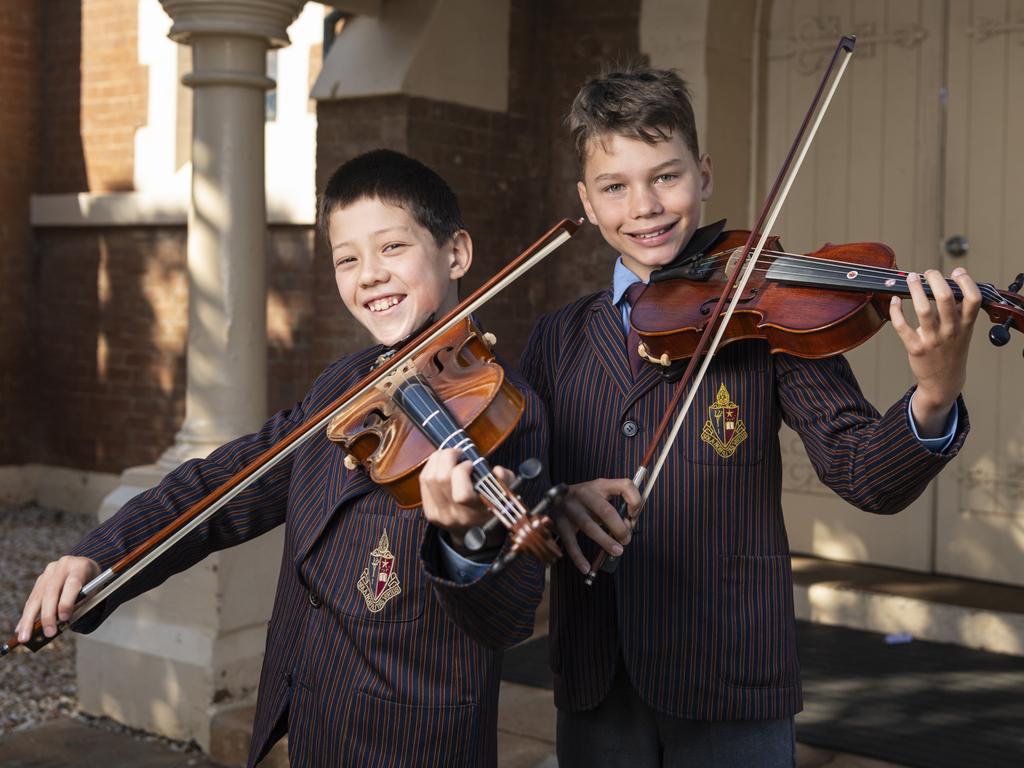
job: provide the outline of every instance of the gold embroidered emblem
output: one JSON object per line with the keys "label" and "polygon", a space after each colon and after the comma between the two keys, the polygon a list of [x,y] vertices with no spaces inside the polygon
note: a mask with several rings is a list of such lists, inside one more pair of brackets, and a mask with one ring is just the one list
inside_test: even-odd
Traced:
{"label": "gold embroidered emblem", "polygon": [[701,440],[708,442],[721,458],[729,458],[735,453],[738,446],[747,436],[746,428],[742,420],[738,418],[739,409],[738,405],[731,401],[729,392],[722,383],[719,389],[714,402],[709,408],[709,419],[705,422],[701,436]]}
{"label": "gold embroidered emblem", "polygon": [[362,595],[370,612],[375,613],[379,612],[389,600],[401,593],[401,587],[398,576],[394,569],[394,556],[389,549],[390,542],[386,531],[384,531],[376,547],[370,554],[370,565],[364,569],[357,585],[358,590]]}

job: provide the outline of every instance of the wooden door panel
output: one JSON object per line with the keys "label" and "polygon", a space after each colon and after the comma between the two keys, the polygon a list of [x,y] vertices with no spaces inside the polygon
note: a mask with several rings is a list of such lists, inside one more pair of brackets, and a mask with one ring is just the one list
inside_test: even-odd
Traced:
{"label": "wooden door panel", "polygon": [[[896,249],[901,266],[918,269],[937,265],[941,207],[938,182],[941,166],[939,89],[941,85],[944,3],[937,0],[909,3],[898,0],[823,1],[789,0],[773,3],[768,33],[762,180],[773,180],[840,34],[853,31],[858,37],[856,51],[776,228],[788,250],[807,252],[827,242],[882,241]],[[793,549],[833,558],[928,570],[932,567],[934,496],[931,490],[896,518],[880,518],[855,510],[817,482],[798,437],[786,429],[782,437],[785,467],[784,498],[788,528]],[[912,383],[903,346],[888,326],[873,340],[848,355],[866,396],[883,411]]]}
{"label": "wooden door panel", "polygon": [[[948,110],[946,146],[945,235],[962,234],[969,238],[970,250],[964,259],[947,258],[947,271],[962,263],[976,279],[988,279],[1003,288],[1024,266],[1019,244],[1024,236],[1024,195],[1021,191],[1024,164],[1024,0],[979,0],[950,3],[948,42]],[[1016,334],[1008,347],[996,349],[984,339],[989,323],[981,317],[972,349],[965,397],[971,417],[972,432],[959,458],[938,481],[937,569],[947,573],[1024,585],[1024,402],[1024,362],[1019,354],[1024,341]]]}

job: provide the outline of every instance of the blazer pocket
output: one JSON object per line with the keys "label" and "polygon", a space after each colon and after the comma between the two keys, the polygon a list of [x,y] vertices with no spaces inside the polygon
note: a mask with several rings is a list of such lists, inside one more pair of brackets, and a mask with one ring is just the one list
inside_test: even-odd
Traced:
{"label": "blazer pocket", "polygon": [[720,674],[725,684],[740,688],[787,688],[796,684],[798,672],[795,654],[795,629],[793,617],[791,564],[789,556],[722,556],[723,612],[718,635],[724,639],[720,646]]}
{"label": "blazer pocket", "polygon": [[766,446],[778,431],[773,375],[770,367],[756,367],[757,360],[742,364],[715,364],[709,370],[699,389],[687,418],[689,423],[680,433],[681,447],[690,462],[718,470],[755,465],[763,461]]}
{"label": "blazer pocket", "polygon": [[362,692],[356,692],[350,711],[346,730],[343,766],[351,768],[378,766],[385,768],[440,768],[444,766],[476,766],[481,764],[480,745],[474,739],[478,715],[478,704],[442,706],[416,706],[378,698]]}
{"label": "blazer pocket", "polygon": [[347,616],[373,623],[390,623],[414,621],[421,617],[425,609],[426,589],[419,558],[422,535],[425,525],[417,510],[400,510],[394,514],[379,514],[363,511],[345,515],[338,536],[341,551],[337,556],[341,565],[333,592],[338,595],[339,612]]}

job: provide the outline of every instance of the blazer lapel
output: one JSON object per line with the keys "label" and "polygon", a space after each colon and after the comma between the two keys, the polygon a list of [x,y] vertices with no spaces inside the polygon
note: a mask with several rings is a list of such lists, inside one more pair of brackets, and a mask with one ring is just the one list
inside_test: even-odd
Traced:
{"label": "blazer lapel", "polygon": [[660,384],[663,380],[660,370],[662,366],[652,363],[644,362],[636,379],[631,379],[631,385],[624,397],[621,415],[624,417],[635,402],[645,395],[652,389]]}
{"label": "blazer lapel", "polygon": [[[301,563],[342,504],[349,500],[372,491],[376,486],[363,469],[349,470],[344,465],[346,451],[338,444],[325,439],[319,457],[324,474],[322,502],[317,510],[311,511],[304,529],[298,532],[297,539],[298,545],[294,561],[297,565]],[[351,380],[355,381],[367,372],[382,348],[378,345],[356,355],[349,370],[358,373]]]}
{"label": "blazer lapel", "polygon": [[587,327],[589,339],[595,350],[595,356],[618,388],[622,399],[621,413],[624,415],[635,402],[662,381],[660,367],[654,364],[644,363],[638,376],[634,380],[629,364],[625,335],[619,310],[610,302],[610,291],[600,297],[591,307],[590,321]]}
{"label": "blazer lapel", "polygon": [[595,356],[619,390],[620,396],[624,397],[634,385],[625,346],[625,335],[619,310],[610,302],[610,292],[604,292],[590,308],[590,317],[587,326],[588,338],[595,351]]}
{"label": "blazer lapel", "polygon": [[302,532],[299,538],[294,562],[298,565],[305,559],[313,545],[322,534],[328,524],[343,504],[352,499],[370,492],[375,489],[376,485],[361,468],[349,471],[344,465],[345,451],[339,444],[329,443],[326,450],[327,454],[324,459],[327,474],[322,502],[316,514],[310,516],[310,522],[306,530]]}

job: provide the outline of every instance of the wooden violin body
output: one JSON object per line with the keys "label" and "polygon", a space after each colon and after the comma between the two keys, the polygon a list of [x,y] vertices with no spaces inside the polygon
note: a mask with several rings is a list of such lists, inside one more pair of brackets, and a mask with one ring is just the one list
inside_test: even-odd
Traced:
{"label": "wooden violin body", "polygon": [[[772,350],[806,358],[823,358],[850,350],[872,337],[889,319],[889,301],[893,295],[909,297],[908,273],[895,268],[895,253],[885,244],[865,242],[837,245],[829,243],[811,254],[793,254],[782,251],[777,237],[770,237],[725,329],[721,345],[743,339],[765,339]],[[733,271],[742,267],[739,257],[750,233],[745,230],[724,231],[704,253],[673,273],[687,276],[659,280],[656,272],[631,310],[630,322],[640,337],[640,357],[665,366],[692,356],[708,323],[717,319],[713,311]],[[1024,331],[1024,305],[1016,293],[996,290],[991,284],[982,284],[983,307],[994,323]],[[959,287],[947,280],[955,296],[959,299]],[[924,283],[926,295],[931,289]]]}
{"label": "wooden violin body", "polygon": [[388,489],[402,508],[420,505],[419,471],[436,446],[400,407],[397,400],[418,377],[427,383],[483,455],[488,455],[508,437],[524,411],[523,394],[506,379],[503,368],[496,362],[487,337],[468,318],[455,324],[424,350],[405,363],[391,370],[377,382],[374,388],[330,421],[327,437],[341,444],[354,460],[365,467],[372,481]]}

